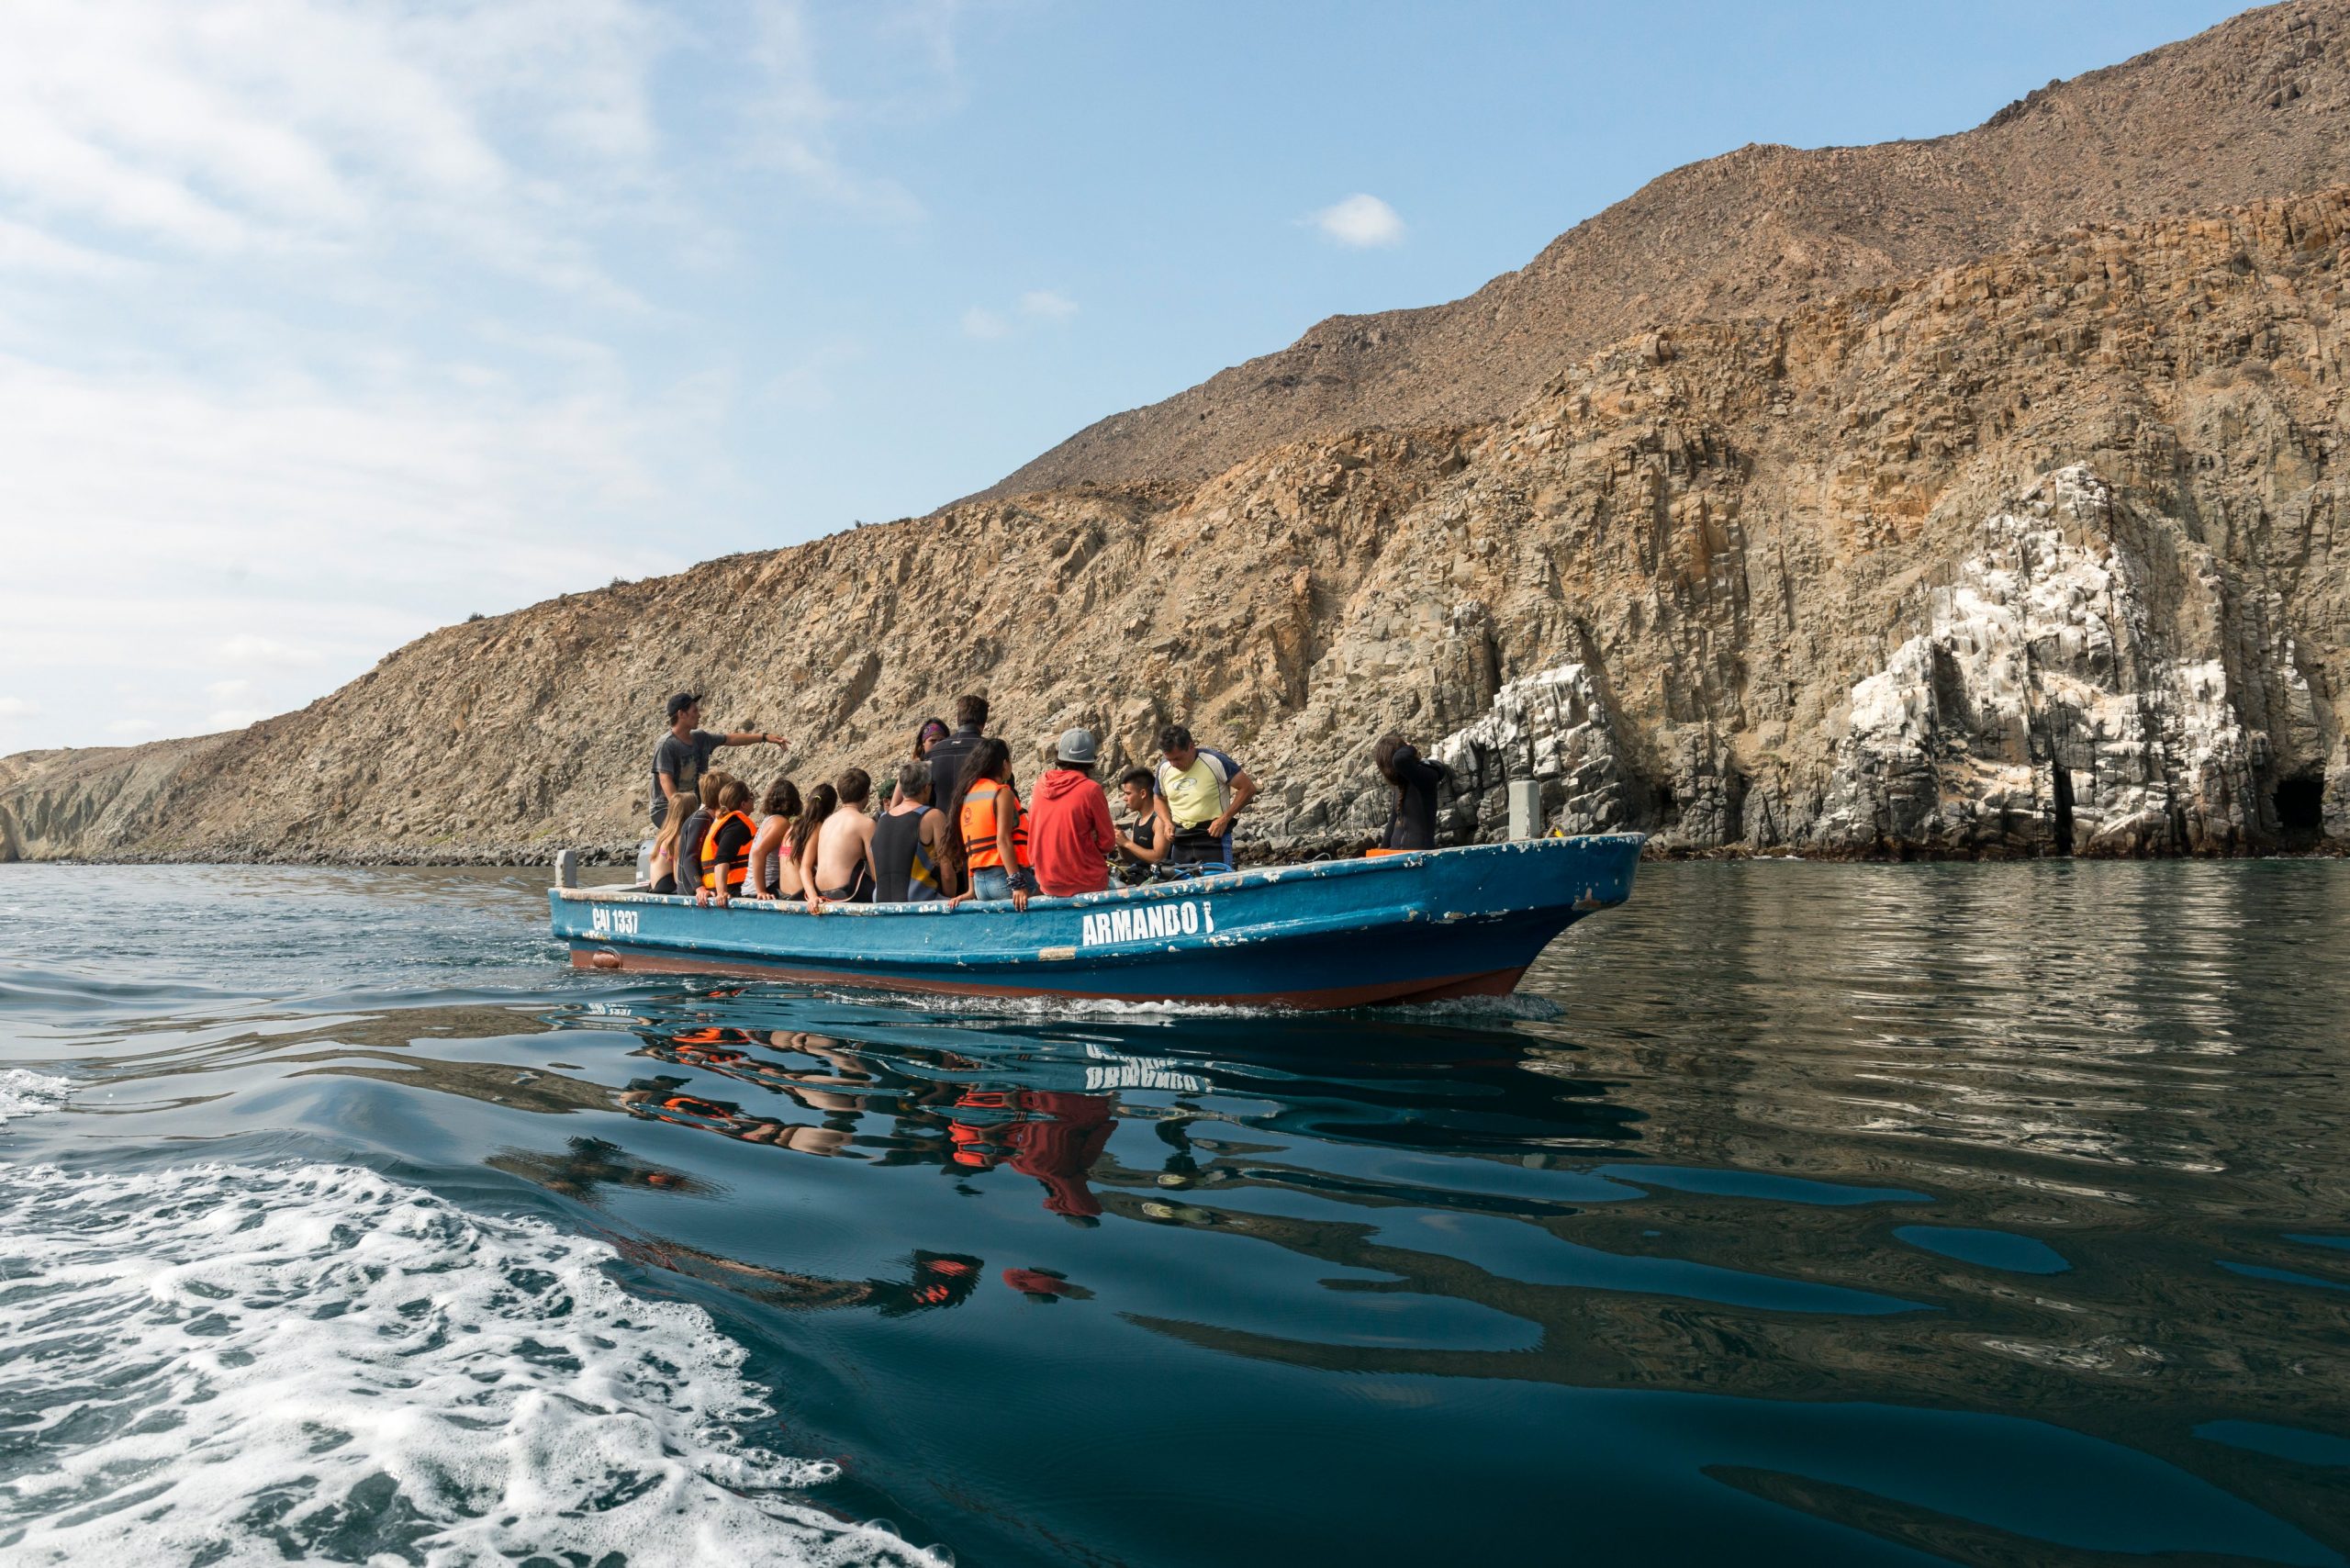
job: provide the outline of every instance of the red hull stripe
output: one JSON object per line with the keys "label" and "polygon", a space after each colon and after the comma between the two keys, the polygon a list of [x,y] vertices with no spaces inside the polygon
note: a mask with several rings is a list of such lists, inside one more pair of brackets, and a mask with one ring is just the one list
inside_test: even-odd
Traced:
{"label": "red hull stripe", "polygon": [[878,977],[737,959],[720,959],[615,947],[574,946],[571,956],[574,968],[633,972],[730,975],[925,994],[1011,997],[1035,996],[1143,1002],[1163,1001],[1205,1005],[1275,1006],[1304,1010],[1343,1009],[1388,1002],[1415,1002],[1471,996],[1507,994],[1515,989],[1525,967],[1444,977],[1307,991],[1246,994],[1166,996]]}

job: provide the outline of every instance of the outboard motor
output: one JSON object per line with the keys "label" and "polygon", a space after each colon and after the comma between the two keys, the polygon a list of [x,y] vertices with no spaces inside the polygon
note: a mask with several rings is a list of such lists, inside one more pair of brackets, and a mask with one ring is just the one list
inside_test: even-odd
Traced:
{"label": "outboard motor", "polygon": [[651,870],[655,844],[653,838],[647,838],[641,842],[636,862],[635,883],[640,886],[649,886],[652,880]]}

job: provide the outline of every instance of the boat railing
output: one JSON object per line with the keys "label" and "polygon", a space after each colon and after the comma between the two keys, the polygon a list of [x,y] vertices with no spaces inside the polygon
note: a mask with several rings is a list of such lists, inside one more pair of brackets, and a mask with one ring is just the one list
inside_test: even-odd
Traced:
{"label": "boat railing", "polygon": [[[1067,896],[1034,895],[1028,901],[1028,909],[1065,909],[1173,899],[1310,879],[1403,873],[1427,866],[1440,857],[1500,850],[1531,854],[1553,852],[1565,846],[1642,839],[1639,834],[1613,834],[1527,840],[1403,852],[1381,856],[1225,870],[1200,877],[1154,880]],[[689,893],[656,894],[633,887],[583,888],[577,885],[577,852],[566,848],[555,857],[557,897],[568,902],[693,906],[698,901]],[[893,903],[827,903],[818,918],[890,916],[921,913],[944,916],[961,911],[984,913],[1010,911],[1015,907],[1009,900],[968,901],[956,907],[933,900]],[[726,908],[807,915],[815,913],[803,901],[735,897]]]}

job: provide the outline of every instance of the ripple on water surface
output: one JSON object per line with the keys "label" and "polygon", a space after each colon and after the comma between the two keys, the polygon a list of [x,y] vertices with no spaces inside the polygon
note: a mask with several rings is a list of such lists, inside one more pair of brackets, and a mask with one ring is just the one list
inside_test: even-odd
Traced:
{"label": "ripple on water surface", "polygon": [[274,1169],[206,1166],[131,1173],[68,1173],[45,1165],[10,1169],[0,1196],[0,1404],[17,1413],[0,1467],[0,1536],[18,1562],[377,1560],[481,1562],[568,1551],[589,1562],[619,1549],[635,1564],[722,1561],[919,1562],[925,1558],[880,1533],[850,1529],[792,1495],[833,1477],[833,1466],[784,1460],[742,1441],[739,1427],[768,1417],[761,1392],[742,1378],[743,1351],[694,1306],[633,1298],[603,1272],[612,1249],[535,1221],[472,1216],[424,1192],[359,1169],[311,1165]]}
{"label": "ripple on water surface", "polygon": [[1335,1015],[902,1003],[785,987],[576,974],[544,936],[543,889],[530,873],[0,869],[0,1550],[108,1562],[144,1524],[230,1560],[428,1561],[890,1561],[913,1550],[847,1522],[886,1515],[971,1563],[1412,1562],[1482,1557],[1619,1562],[2337,1561],[2350,1539],[2344,1065],[2350,868],[2270,865],[1961,867],[1648,866],[1631,903],[1569,934],[1508,1004]]}

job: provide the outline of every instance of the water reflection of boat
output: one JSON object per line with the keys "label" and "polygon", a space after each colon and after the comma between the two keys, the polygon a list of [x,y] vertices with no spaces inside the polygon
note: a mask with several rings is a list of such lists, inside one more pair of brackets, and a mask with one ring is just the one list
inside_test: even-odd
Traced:
{"label": "water reflection of boat", "polygon": [[1255,1004],[1317,1009],[1507,993],[1545,945],[1577,919],[1628,898],[1641,839],[1619,834],[1521,842],[1243,871],[1063,898],[1036,898],[1020,913],[1008,903],[836,905],[819,917],[801,905],[743,900],[722,909],[627,890],[554,888],[550,894],[553,928],[580,968],[746,974],[919,992]]}

